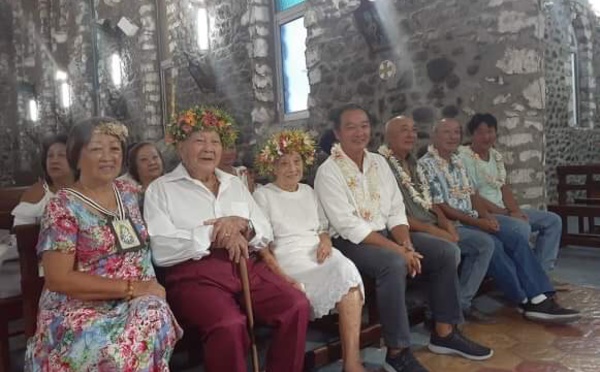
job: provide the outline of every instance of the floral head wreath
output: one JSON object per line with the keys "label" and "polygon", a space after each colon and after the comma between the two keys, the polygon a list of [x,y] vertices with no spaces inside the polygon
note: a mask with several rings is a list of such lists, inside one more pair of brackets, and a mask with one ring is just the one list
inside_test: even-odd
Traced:
{"label": "floral head wreath", "polygon": [[167,125],[167,142],[175,144],[185,140],[194,132],[204,130],[214,130],[219,136],[223,147],[227,148],[234,145],[238,135],[235,125],[234,119],[225,111],[218,108],[206,106],[197,106],[181,112],[175,116],[174,121]]}
{"label": "floral head wreath", "polygon": [[123,124],[119,122],[114,122],[104,122],[98,125],[94,129],[94,133],[109,135],[116,137],[123,143],[125,143],[127,139],[128,135],[128,131],[127,127]]}
{"label": "floral head wreath", "polygon": [[275,163],[281,156],[295,152],[300,155],[305,166],[309,166],[313,164],[315,159],[315,144],[313,139],[307,132],[300,130],[284,130],[271,136],[257,156],[256,161],[256,165],[260,174],[264,176],[273,174]]}

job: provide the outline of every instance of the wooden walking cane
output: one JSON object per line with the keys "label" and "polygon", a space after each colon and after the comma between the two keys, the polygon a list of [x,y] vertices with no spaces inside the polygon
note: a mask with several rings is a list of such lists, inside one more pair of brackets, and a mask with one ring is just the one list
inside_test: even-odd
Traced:
{"label": "wooden walking cane", "polygon": [[239,263],[239,267],[243,293],[248,323],[248,328],[251,344],[251,353],[253,369],[254,372],[259,372],[259,361],[255,337],[254,330],[254,322],[252,302],[249,280],[246,258],[241,256]]}

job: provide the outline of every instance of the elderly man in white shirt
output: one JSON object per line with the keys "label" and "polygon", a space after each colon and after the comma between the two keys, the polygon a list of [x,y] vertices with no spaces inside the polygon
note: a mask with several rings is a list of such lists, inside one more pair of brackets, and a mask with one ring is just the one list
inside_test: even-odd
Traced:
{"label": "elderly man in white shirt", "polygon": [[264,249],[272,239],[272,228],[247,189],[238,178],[217,169],[223,146],[230,145],[236,136],[230,118],[217,109],[195,108],[182,113],[176,122],[170,125],[169,134],[175,143],[182,162],[174,171],[159,178],[149,185],[145,195],[144,214],[148,227],[155,264],[165,268],[165,285],[169,302],[177,319],[187,327],[198,331],[203,341],[205,371],[246,371],[246,358],[249,345],[245,314],[240,307],[242,287],[237,261],[247,259],[254,314],[258,322],[274,327],[272,346],[267,354],[266,370],[271,371],[302,371],[306,332],[309,315],[309,304],[305,295],[270,270],[263,262],[254,260],[249,250]]}
{"label": "elderly man in white shirt", "polygon": [[402,196],[389,165],[383,157],[366,150],[370,137],[371,121],[366,111],[357,105],[349,104],[338,110],[333,117],[335,135],[339,142],[332,149],[331,155],[318,169],[315,181],[315,189],[332,228],[333,244],[352,261],[363,274],[376,280],[378,307],[383,328],[384,341],[388,349],[384,367],[389,371],[403,371],[418,372],[426,370],[413,355],[410,350],[410,331],[405,299],[407,276],[423,275],[429,279],[429,296],[435,327],[432,333],[429,348],[433,352],[445,354],[455,354],[474,360],[483,360],[492,356],[492,350],[469,340],[459,332],[455,325],[463,321],[459,302],[455,252],[430,246],[412,247]]}

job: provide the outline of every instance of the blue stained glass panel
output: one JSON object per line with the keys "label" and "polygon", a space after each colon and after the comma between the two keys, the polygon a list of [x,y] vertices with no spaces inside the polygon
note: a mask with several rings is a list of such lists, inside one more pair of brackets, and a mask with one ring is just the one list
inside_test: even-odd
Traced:
{"label": "blue stained glass panel", "polygon": [[276,3],[276,8],[278,12],[284,11],[295,6],[304,2],[306,1],[304,0],[277,0]]}

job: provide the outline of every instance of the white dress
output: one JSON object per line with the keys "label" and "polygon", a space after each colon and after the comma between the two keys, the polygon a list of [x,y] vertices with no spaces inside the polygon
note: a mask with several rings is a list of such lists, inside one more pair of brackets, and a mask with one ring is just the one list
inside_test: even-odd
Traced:
{"label": "white dress", "polygon": [[271,223],[274,235],[274,254],[279,264],[285,273],[304,285],[306,293],[311,305],[313,319],[319,318],[329,313],[341,299],[353,287],[359,286],[364,300],[364,290],[361,277],[358,270],[352,262],[336,249],[332,248],[332,255],[321,264],[317,263],[317,251],[319,243],[319,233],[327,231],[328,224],[324,214],[318,203],[314,190],[309,185],[299,184],[298,190],[294,192],[285,191],[271,183],[255,191],[254,196],[257,202]]}
{"label": "white dress", "polygon": [[54,195],[45,181],[43,184],[44,194],[40,201],[36,203],[21,202],[13,209],[11,213],[14,217],[13,226],[28,224],[39,224],[47,203]]}
{"label": "white dress", "polygon": [[[50,190],[46,182],[43,182],[44,194],[41,200],[37,203],[33,203],[21,202],[13,209],[11,213],[14,217],[13,227],[14,226],[29,224],[39,224],[46,205],[50,199],[54,195]],[[0,266],[6,261],[18,259],[18,253],[15,235],[6,230],[7,231],[0,231]]]}

